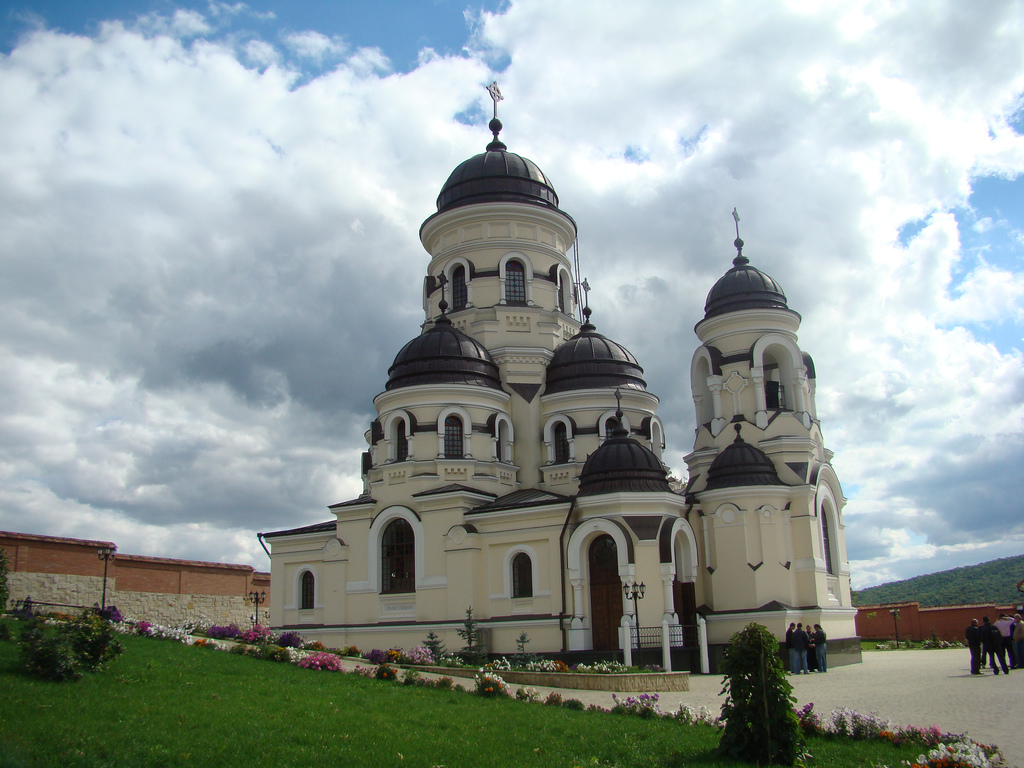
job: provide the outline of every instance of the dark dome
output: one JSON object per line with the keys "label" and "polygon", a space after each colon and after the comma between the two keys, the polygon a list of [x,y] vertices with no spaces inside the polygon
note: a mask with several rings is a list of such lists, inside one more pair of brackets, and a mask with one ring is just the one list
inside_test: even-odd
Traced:
{"label": "dark dome", "polygon": [[777,475],[774,465],[764,452],[754,446],[743,441],[739,431],[741,426],[738,422],[735,426],[737,435],[735,441],[724,449],[713,461],[708,471],[708,481],[704,490],[732,487],[762,485],[784,485]]}
{"label": "dark dome", "polygon": [[629,435],[620,425],[607,440],[587,458],[580,476],[579,496],[587,496],[618,492],[671,492],[665,468],[655,454]]}
{"label": "dark dome", "polygon": [[432,327],[408,343],[400,350],[388,372],[387,390],[422,384],[470,384],[501,390],[499,371],[486,348],[468,335],[453,327],[447,317],[442,314]]}
{"label": "dark dome", "polygon": [[645,391],[646,385],[642,377],[643,371],[633,355],[621,345],[596,332],[596,327],[589,322],[589,310],[585,310],[586,320],[579,333],[559,346],[547,366],[546,377],[546,394],[576,390],[609,387],[622,387]]}
{"label": "dark dome", "polygon": [[519,155],[507,151],[506,145],[496,138],[502,124],[495,119],[490,126],[495,138],[487,147],[487,151],[463,162],[453,171],[444,185],[437,199],[437,211],[441,212],[464,205],[488,202],[521,202],[558,208],[558,197],[550,181],[534,162]]}
{"label": "dark dome", "polygon": [[749,265],[749,260],[742,255],[742,240],[737,238],[736,243],[739,252],[733,262],[733,267],[715,283],[708,295],[705,304],[705,319],[737,310],[769,308],[774,309],[788,309],[786,297],[782,288],[772,277]]}

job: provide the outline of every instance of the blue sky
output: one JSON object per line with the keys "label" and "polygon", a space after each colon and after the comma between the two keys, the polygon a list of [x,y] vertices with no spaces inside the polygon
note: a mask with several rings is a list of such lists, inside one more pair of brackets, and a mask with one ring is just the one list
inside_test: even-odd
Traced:
{"label": "blue sky", "polygon": [[668,464],[682,473],[695,429],[688,370],[706,292],[732,262],[733,207],[740,209],[746,256],[782,284],[802,320],[799,343],[815,359],[821,427],[849,501],[843,513],[854,588],[1024,552],[1024,354],[1024,57],[1021,3],[936,0],[927,15],[893,4],[664,3],[659,0],[512,0],[500,2],[9,2],[0,12],[0,371],[0,529],[116,540],[123,551],[267,565],[253,533],[325,520],[326,506],[359,493],[359,453],[393,354],[420,329],[420,285],[428,259],[416,236],[450,170],[488,143],[486,83],[499,79],[504,142],[543,167],[579,228],[580,258],[598,328],[637,355],[666,426]]}
{"label": "blue sky", "polygon": [[[481,10],[495,11],[503,3],[494,1],[466,3],[459,0],[374,0],[344,0],[329,2],[255,0],[244,4],[246,9],[232,13],[228,10],[240,4],[224,3],[226,10],[217,15],[220,31],[274,38],[279,33],[315,30],[329,37],[338,36],[354,47],[378,47],[389,57],[396,71],[405,72],[416,67],[420,50],[428,47],[443,55],[460,55],[467,39],[466,12],[477,13]],[[210,16],[210,2],[186,2],[119,0],[66,0],[46,2],[24,2],[10,0],[0,19],[0,44],[7,53],[25,30],[36,27],[40,22],[47,27],[74,34],[94,35],[103,21],[130,19],[151,14],[170,16],[177,10],[188,9]]]}

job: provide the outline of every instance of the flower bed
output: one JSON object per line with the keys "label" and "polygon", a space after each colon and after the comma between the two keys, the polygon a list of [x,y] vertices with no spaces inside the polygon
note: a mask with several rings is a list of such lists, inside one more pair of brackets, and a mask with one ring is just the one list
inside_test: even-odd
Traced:
{"label": "flower bed", "polygon": [[[576,672],[539,672],[501,669],[499,674],[509,684],[615,692],[636,692],[647,691],[676,692],[689,690],[689,672],[613,674],[588,674]],[[417,666],[418,671],[474,679],[479,673],[478,669],[458,667]]]}

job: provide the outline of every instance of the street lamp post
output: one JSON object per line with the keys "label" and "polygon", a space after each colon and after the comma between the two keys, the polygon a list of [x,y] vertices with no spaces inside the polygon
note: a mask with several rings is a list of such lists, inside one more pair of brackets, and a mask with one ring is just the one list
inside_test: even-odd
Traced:
{"label": "street lamp post", "polygon": [[253,624],[254,628],[258,623],[258,615],[259,605],[265,602],[266,596],[265,590],[258,592],[254,590],[248,593],[248,601],[254,604]]}
{"label": "street lamp post", "polygon": [[645,586],[643,582],[638,584],[634,583],[624,585],[625,594],[627,598],[633,600],[634,614],[634,620],[636,628],[638,659],[638,666],[642,667],[642,645],[639,630],[638,600],[644,598]]}
{"label": "street lamp post", "polygon": [[897,651],[899,648],[898,621],[900,614],[899,608],[894,607],[889,609],[889,611],[893,617],[896,645]]}
{"label": "street lamp post", "polygon": [[107,581],[107,574],[109,561],[114,559],[117,548],[116,545],[105,545],[97,550],[98,558],[104,562],[103,582],[101,604],[101,610],[105,610],[105,601]]}

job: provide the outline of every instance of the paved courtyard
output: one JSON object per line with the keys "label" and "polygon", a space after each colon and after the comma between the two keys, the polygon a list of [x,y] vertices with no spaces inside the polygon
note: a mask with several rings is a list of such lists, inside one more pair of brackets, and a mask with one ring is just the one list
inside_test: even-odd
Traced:
{"label": "paved courtyard", "polygon": [[[1024,670],[993,676],[990,670],[980,677],[971,677],[969,669],[969,652],[965,649],[946,650],[866,652],[861,664],[833,668],[826,674],[814,673],[790,677],[799,706],[813,702],[816,710],[826,715],[840,705],[862,713],[873,712],[900,725],[937,726],[945,732],[966,733],[976,741],[999,745],[1008,766],[1024,768],[1024,716],[1021,709],[1024,692]],[[693,706],[705,705],[717,713],[721,706],[722,675],[693,675],[689,692],[660,694],[659,702],[664,710],[676,708],[681,702]],[[611,707],[611,693],[562,690],[563,696]]]}

